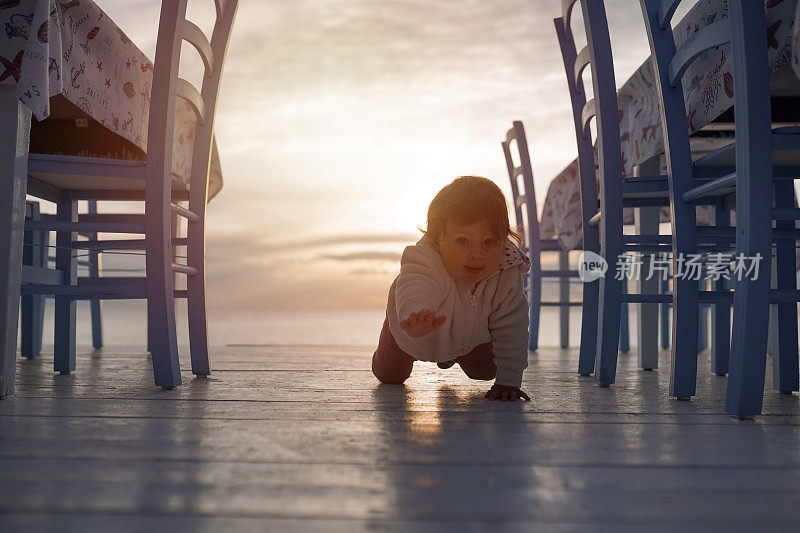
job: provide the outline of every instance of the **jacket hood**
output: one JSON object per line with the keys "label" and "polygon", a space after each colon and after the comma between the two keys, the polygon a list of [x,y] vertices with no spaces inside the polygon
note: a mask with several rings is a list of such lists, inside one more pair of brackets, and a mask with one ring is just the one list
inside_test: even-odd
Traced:
{"label": "jacket hood", "polygon": [[516,266],[523,266],[523,270],[526,272],[530,269],[531,263],[530,259],[526,255],[517,245],[509,240],[507,240],[504,245],[504,249],[501,258],[499,271],[503,271]]}

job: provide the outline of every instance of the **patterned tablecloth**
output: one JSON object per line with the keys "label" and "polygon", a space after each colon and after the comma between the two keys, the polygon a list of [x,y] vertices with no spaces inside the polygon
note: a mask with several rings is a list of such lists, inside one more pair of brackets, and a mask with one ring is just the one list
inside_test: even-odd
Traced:
{"label": "patterned tablecloth", "polygon": [[[620,127],[624,177],[633,174],[634,167],[665,151],[661,125],[659,100],[652,62],[648,59],[617,92],[620,109]],[[733,106],[733,83],[730,45],[724,45],[701,56],[686,72],[683,78],[683,87],[687,104],[687,124],[691,132],[696,132],[717,118]],[[564,249],[576,249],[582,245],[582,229],[577,159],[556,176],[550,185],[545,201],[540,229],[541,238],[557,238]],[[772,73],[793,69],[795,76],[800,79],[800,24],[795,24],[800,7],[797,0],[765,0],[770,65]],[[727,0],[701,0],[677,25],[675,33],[678,47],[700,29],[727,15]],[[632,209],[625,209],[625,224],[633,223]],[[668,210],[662,210],[662,220],[668,220]],[[662,174],[667,170],[662,164]],[[800,97],[800,92],[793,95]]]}
{"label": "patterned tablecloth", "polygon": [[[143,159],[147,143],[148,118],[153,70],[153,64],[94,2],[89,0],[0,0],[0,84],[16,83],[18,98],[30,108],[37,120],[31,126],[31,151],[72,155],[134,159]],[[179,98],[176,114],[173,159],[173,174],[188,186],[196,119],[194,113],[186,102]],[[221,169],[215,143],[212,155],[209,183],[209,199],[222,188]]]}

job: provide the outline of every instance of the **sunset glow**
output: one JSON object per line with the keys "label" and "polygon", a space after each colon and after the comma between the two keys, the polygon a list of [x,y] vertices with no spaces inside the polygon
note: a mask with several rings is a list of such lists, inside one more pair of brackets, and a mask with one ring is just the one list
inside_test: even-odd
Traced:
{"label": "sunset glow", "polygon": [[[500,141],[514,119],[525,122],[536,179],[537,199],[541,210],[550,180],[575,157],[575,147],[568,96],[552,21],[558,14],[559,2],[522,0],[505,2],[332,0],[328,1],[243,1],[240,6],[226,62],[216,128],[225,186],[208,207],[208,292],[210,309],[369,309],[382,307],[403,246],[417,241],[429,201],[440,188],[462,173],[487,176],[510,194]],[[620,0],[606,2],[617,54],[618,84],[644,60],[647,48],[636,1]],[[153,56],[159,1],[112,1],[102,5],[149,57]],[[194,2],[189,16],[207,29],[214,5],[209,1],[205,11]],[[185,51],[187,77],[197,60],[191,49]]]}

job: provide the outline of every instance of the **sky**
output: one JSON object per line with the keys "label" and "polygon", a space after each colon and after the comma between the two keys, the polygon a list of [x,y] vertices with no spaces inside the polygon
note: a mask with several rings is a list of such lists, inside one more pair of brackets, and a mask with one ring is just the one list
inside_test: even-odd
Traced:
{"label": "sky", "polygon": [[[561,0],[241,0],[225,64],[215,127],[225,185],[209,205],[207,215],[207,279],[209,308],[218,311],[249,311],[377,309],[385,306],[387,291],[397,273],[403,247],[416,242],[424,225],[427,206],[437,191],[459,175],[483,175],[495,181],[509,197],[510,189],[500,142],[514,119],[524,121],[533,165],[537,199],[540,211],[551,179],[575,157],[576,151],[568,91],[552,20],[560,14]],[[647,58],[648,48],[638,0],[606,0],[618,86]],[[105,0],[101,6],[149,57],[154,56],[159,0]],[[213,19],[213,0],[190,0],[189,18],[207,29]],[[200,61],[186,43],[183,55],[189,80]],[[582,35],[579,13],[572,22],[577,35]]]}

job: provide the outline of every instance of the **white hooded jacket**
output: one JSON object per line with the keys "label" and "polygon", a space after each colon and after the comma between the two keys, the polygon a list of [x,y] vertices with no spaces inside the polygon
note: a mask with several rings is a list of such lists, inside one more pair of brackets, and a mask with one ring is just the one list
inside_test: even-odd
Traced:
{"label": "white hooded jacket", "polygon": [[[495,384],[520,387],[523,370],[527,367],[528,319],[528,303],[524,291],[522,275],[530,269],[530,261],[516,245],[509,241],[505,243],[499,270],[474,286],[470,283],[457,281],[447,272],[440,254],[424,236],[414,245],[406,247],[401,258],[401,271],[390,288],[387,315],[389,328],[399,347],[414,358],[422,361],[441,362],[451,360],[468,353],[479,344],[492,342],[497,370]],[[409,337],[400,326],[399,322],[424,309],[435,310],[437,316],[446,316],[446,322],[431,333],[419,338]]]}

